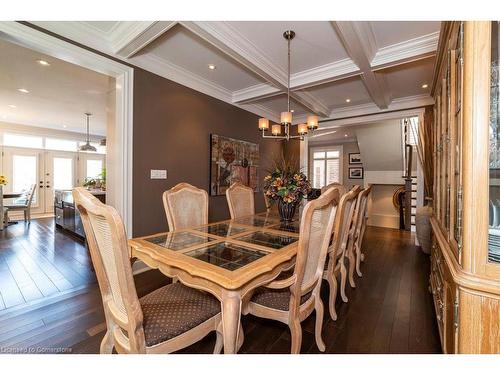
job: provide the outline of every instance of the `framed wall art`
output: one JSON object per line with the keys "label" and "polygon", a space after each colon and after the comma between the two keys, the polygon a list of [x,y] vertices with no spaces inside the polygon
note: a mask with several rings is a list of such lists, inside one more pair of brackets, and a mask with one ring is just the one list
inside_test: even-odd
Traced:
{"label": "framed wall art", "polygon": [[232,183],[239,182],[247,186],[251,187],[254,191],[258,191],[259,146],[258,144],[226,137],[214,134],[210,134],[210,195],[214,196],[223,195]]}

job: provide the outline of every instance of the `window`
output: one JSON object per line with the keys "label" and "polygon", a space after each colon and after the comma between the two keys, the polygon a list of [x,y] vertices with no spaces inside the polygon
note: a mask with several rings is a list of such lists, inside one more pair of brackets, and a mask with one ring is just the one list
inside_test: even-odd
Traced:
{"label": "window", "polygon": [[5,133],[3,137],[3,144],[6,146],[20,147],[29,148],[36,148],[38,149],[43,148],[43,138],[39,137],[26,135],[16,134]]}
{"label": "window", "polygon": [[71,151],[77,151],[77,142],[75,141],[63,139],[47,138],[46,137],[45,144],[45,148],[50,150]]}
{"label": "window", "polygon": [[331,146],[324,148],[315,148],[311,149],[312,161],[311,178],[313,187],[318,189],[324,186],[335,182],[342,183],[342,146]]}
{"label": "window", "polygon": [[100,176],[102,172],[103,165],[103,161],[100,159],[97,160],[93,159],[88,159],[86,162],[86,178],[100,178]]}

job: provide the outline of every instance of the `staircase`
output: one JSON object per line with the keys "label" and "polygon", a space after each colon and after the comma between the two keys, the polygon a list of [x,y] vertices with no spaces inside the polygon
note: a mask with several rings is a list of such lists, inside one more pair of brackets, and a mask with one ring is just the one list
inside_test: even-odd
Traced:
{"label": "staircase", "polygon": [[403,132],[403,137],[404,153],[403,151],[404,167],[403,177],[405,180],[405,196],[408,197],[405,201],[405,229],[414,232],[416,231],[415,220],[417,205],[418,179],[416,173],[416,151],[418,136],[418,118],[406,118],[402,120]]}

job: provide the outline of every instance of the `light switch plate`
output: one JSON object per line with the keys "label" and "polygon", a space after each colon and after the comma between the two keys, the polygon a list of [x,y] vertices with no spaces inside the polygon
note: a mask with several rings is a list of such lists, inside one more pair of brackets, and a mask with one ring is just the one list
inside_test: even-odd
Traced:
{"label": "light switch plate", "polygon": [[167,171],[165,170],[161,170],[151,169],[150,172],[150,178],[153,179],[167,179]]}

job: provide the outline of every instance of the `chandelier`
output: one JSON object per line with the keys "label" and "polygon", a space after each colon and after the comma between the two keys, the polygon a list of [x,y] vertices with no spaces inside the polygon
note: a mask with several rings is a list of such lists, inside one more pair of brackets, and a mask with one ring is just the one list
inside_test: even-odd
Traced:
{"label": "chandelier", "polygon": [[[318,116],[312,115],[307,116],[306,123],[292,125],[292,112],[290,108],[290,42],[295,36],[295,32],[291,30],[288,30],[283,33],[283,37],[287,40],[288,50],[288,65],[287,88],[287,112],[281,112],[280,119],[280,124],[275,124],[270,127],[269,120],[266,118],[260,118],[258,124],[259,129],[262,133],[262,138],[269,138],[290,140],[291,139],[298,139],[303,140],[305,135],[309,132],[318,129]],[[297,126],[297,135],[290,135],[290,130],[291,126]],[[266,134],[270,129],[271,135]],[[282,135],[282,128],[284,128],[284,135]]]}
{"label": "chandelier", "polygon": [[96,147],[92,146],[90,143],[89,123],[89,119],[92,114],[90,113],[85,113],[86,119],[86,130],[87,128],[86,137],[86,143],[82,145],[79,149],[81,151],[88,151],[95,152],[97,151]]}

